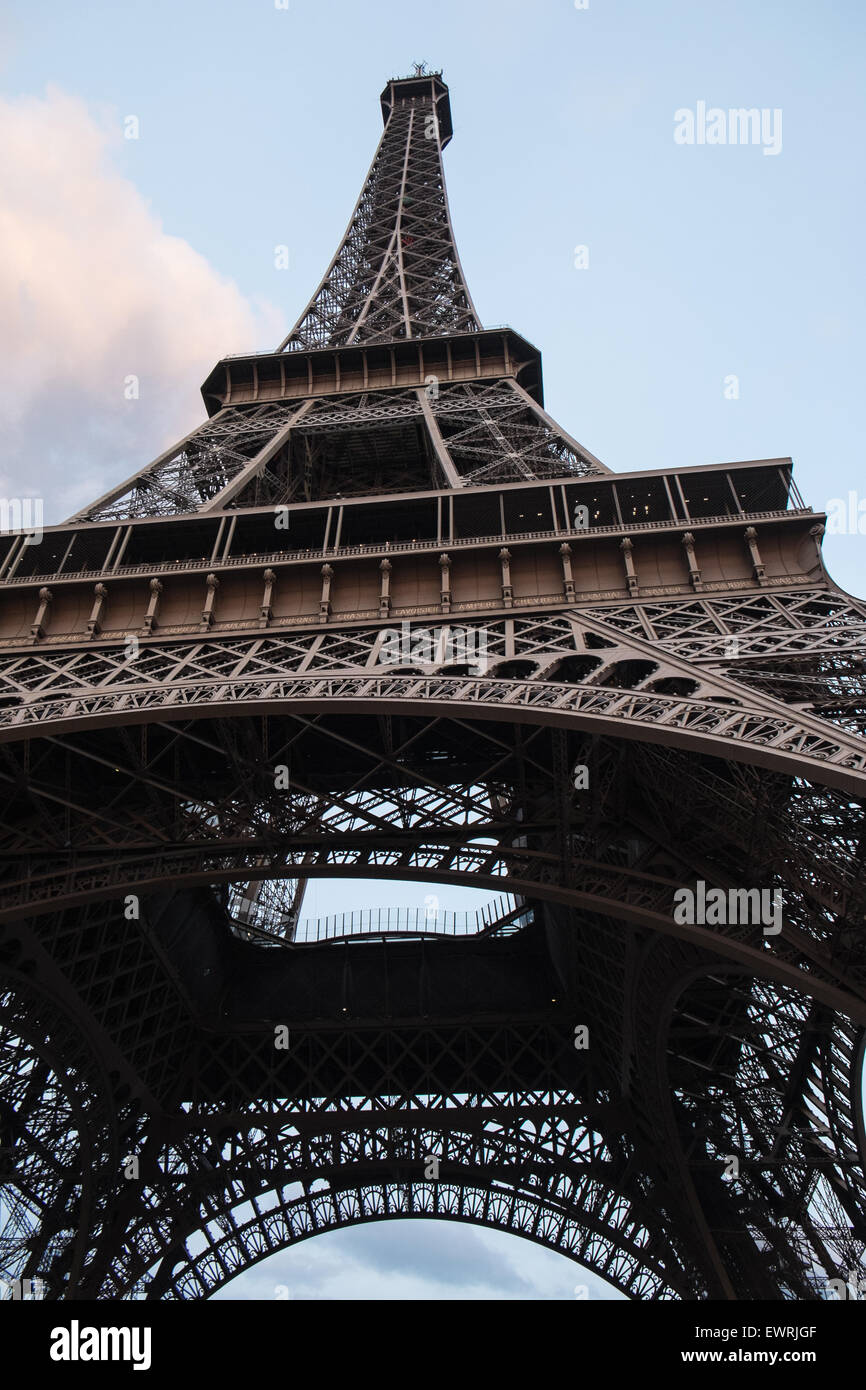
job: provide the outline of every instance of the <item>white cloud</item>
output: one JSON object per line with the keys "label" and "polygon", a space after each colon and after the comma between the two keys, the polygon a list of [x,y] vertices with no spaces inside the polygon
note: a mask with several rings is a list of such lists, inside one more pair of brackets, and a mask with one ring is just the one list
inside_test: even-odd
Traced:
{"label": "white cloud", "polygon": [[587,1289],[586,1302],[623,1298],[620,1293],[570,1259],[523,1238],[499,1231],[427,1219],[397,1219],[326,1233],[304,1241],[269,1258],[231,1281],[215,1297],[230,1300],[270,1301],[279,1297],[290,1300],[449,1301],[542,1301],[555,1300],[576,1301],[575,1288],[583,1284]]}
{"label": "white cloud", "polygon": [[[59,520],[138,468],[205,418],[198,387],[221,353],[277,344],[284,330],[280,313],[269,305],[253,305],[184,240],[168,234],[139,192],[114,166],[114,153],[122,144],[122,120],[108,114],[95,115],[78,99],[51,87],[43,98],[0,99],[0,319],[4,326],[0,355],[0,491],[5,496],[44,495],[47,520]],[[139,400],[124,399],[124,379],[139,377]]]}

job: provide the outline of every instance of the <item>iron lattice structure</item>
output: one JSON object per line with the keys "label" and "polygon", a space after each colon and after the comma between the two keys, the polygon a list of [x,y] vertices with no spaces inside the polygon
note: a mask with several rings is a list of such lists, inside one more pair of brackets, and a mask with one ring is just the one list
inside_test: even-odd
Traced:
{"label": "iron lattice structure", "polygon": [[[153,463],[44,537],[7,536],[0,561],[0,775],[4,788],[0,925],[0,1270],[7,1279],[42,1277],[49,1298],[202,1298],[257,1261],[317,1232],[395,1216],[454,1218],[517,1233],[570,1256],[635,1298],[812,1298],[863,1265],[866,1221],[861,1073],[866,1005],[863,802],[866,785],[866,607],[833,584],[821,561],[822,518],[801,502],[788,459],[614,475],[545,413],[539,353],[511,329],[481,329],[457,257],[441,168],[452,117],[441,74],[390,81],[383,95],[384,134],[347,232],[312,302],[275,353],[222,360],[202,388],[209,420]],[[298,929],[305,882],[317,876],[467,885],[507,895],[501,909],[457,930],[456,919]],[[677,921],[674,894],[699,884],[782,892],[783,928]]]}

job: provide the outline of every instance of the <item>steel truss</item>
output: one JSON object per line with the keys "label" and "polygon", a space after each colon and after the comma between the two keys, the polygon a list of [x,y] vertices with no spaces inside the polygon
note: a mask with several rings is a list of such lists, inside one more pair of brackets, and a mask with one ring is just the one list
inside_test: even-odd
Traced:
{"label": "steel truss", "polygon": [[401,95],[390,110],[383,135],[348,228],[320,287],[279,350],[294,351],[317,346],[392,341],[481,328],[461,269],[449,213],[441,155],[443,140],[436,78],[431,78],[410,94]]}
{"label": "steel truss", "polygon": [[[405,1216],[469,1221],[522,1235],[563,1253],[635,1298],[815,1298],[865,1264],[866,1187],[861,1089],[866,1015],[866,839],[866,605],[837,590],[820,563],[820,538],[778,460],[737,485],[722,472],[704,479],[699,499],[655,474],[629,484],[626,526],[618,494],[598,499],[598,528],[619,543],[619,572],[589,537],[576,545],[562,481],[583,479],[590,494],[607,470],[544,412],[537,354],[513,334],[483,336],[457,258],[441,167],[452,119],[442,75],[421,73],[385,88],[385,131],[347,232],[317,292],[278,352],[215,373],[206,424],[80,514],[80,536],[94,521],[163,518],[142,530],[152,607],[133,647],[100,631],[104,586],[77,637],[32,621],[29,637],[4,636],[0,680],[0,1277],[43,1279],[49,1298],[205,1298],[249,1266],[319,1231]],[[416,612],[442,629],[428,654],[388,655],[390,553],[376,553],[379,599],[334,622],[324,562],[319,613],[270,627],[273,573],[265,571],[260,627],[203,613],[199,632],[159,627],[160,574],[177,578],[196,539],[158,549],[195,515],[218,519],[207,545],[227,556],[276,507],[436,493],[439,522],[464,487],[478,489],[453,537],[464,553],[501,524],[499,556],[455,612],[444,552]],[[505,894],[517,904],[474,934],[418,930],[299,942],[293,936],[306,882],[316,876],[459,884]],[[508,487],[543,483],[557,549],[539,557],[534,589],[515,599],[508,546]],[[759,920],[678,921],[675,895],[699,885],[782,895],[782,930],[767,936]],[[800,571],[773,565],[763,535],[795,525]],[[671,533],[702,502],[700,549],[719,572],[704,580],[693,532]],[[578,600],[573,564],[602,570],[596,603]],[[0,600],[14,602],[28,576],[10,551]],[[102,548],[117,579],[129,533]],[[443,379],[428,376],[418,345],[441,356]],[[447,636],[458,624],[477,661],[459,655]],[[484,486],[501,489],[493,521]]]}

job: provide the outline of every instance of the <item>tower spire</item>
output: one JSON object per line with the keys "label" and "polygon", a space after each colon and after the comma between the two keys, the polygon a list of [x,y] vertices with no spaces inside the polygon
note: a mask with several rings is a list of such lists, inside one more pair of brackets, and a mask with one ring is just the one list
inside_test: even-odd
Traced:
{"label": "tower spire", "polygon": [[440,73],[426,73],[424,64],[416,64],[412,77],[389,80],[381,97],[385,129],[345,234],[315,294],[278,351],[392,341],[479,330],[480,324],[461,268],[449,212],[441,152],[452,136],[450,97]]}

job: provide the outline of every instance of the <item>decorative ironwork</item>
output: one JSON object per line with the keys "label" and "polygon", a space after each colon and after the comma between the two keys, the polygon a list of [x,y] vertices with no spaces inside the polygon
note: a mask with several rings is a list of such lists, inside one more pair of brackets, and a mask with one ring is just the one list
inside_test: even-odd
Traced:
{"label": "decorative ironwork", "polygon": [[[822,568],[820,523],[801,502],[787,460],[616,479],[543,411],[539,354],[512,332],[482,333],[459,265],[441,169],[452,117],[442,76],[421,66],[383,92],[384,134],[346,235],[312,300],[277,353],[220,364],[206,385],[208,423],[46,538],[42,559],[11,538],[0,564],[0,1276],[43,1279],[47,1298],[204,1298],[256,1262],[318,1232],[393,1217],[467,1220],[525,1236],[569,1256],[634,1298],[815,1298],[864,1262],[866,1234],[862,1068],[866,1027],[866,881],[862,811],[866,787],[866,605],[841,592]],[[483,887],[502,901],[474,921],[417,906],[385,925],[367,901],[345,921],[303,925],[304,886],[313,876]],[[778,932],[755,918],[679,919],[674,902],[700,886],[782,900]],[[418,647],[403,642],[403,623],[435,634]],[[293,544],[281,549],[275,514],[287,523]]]}

